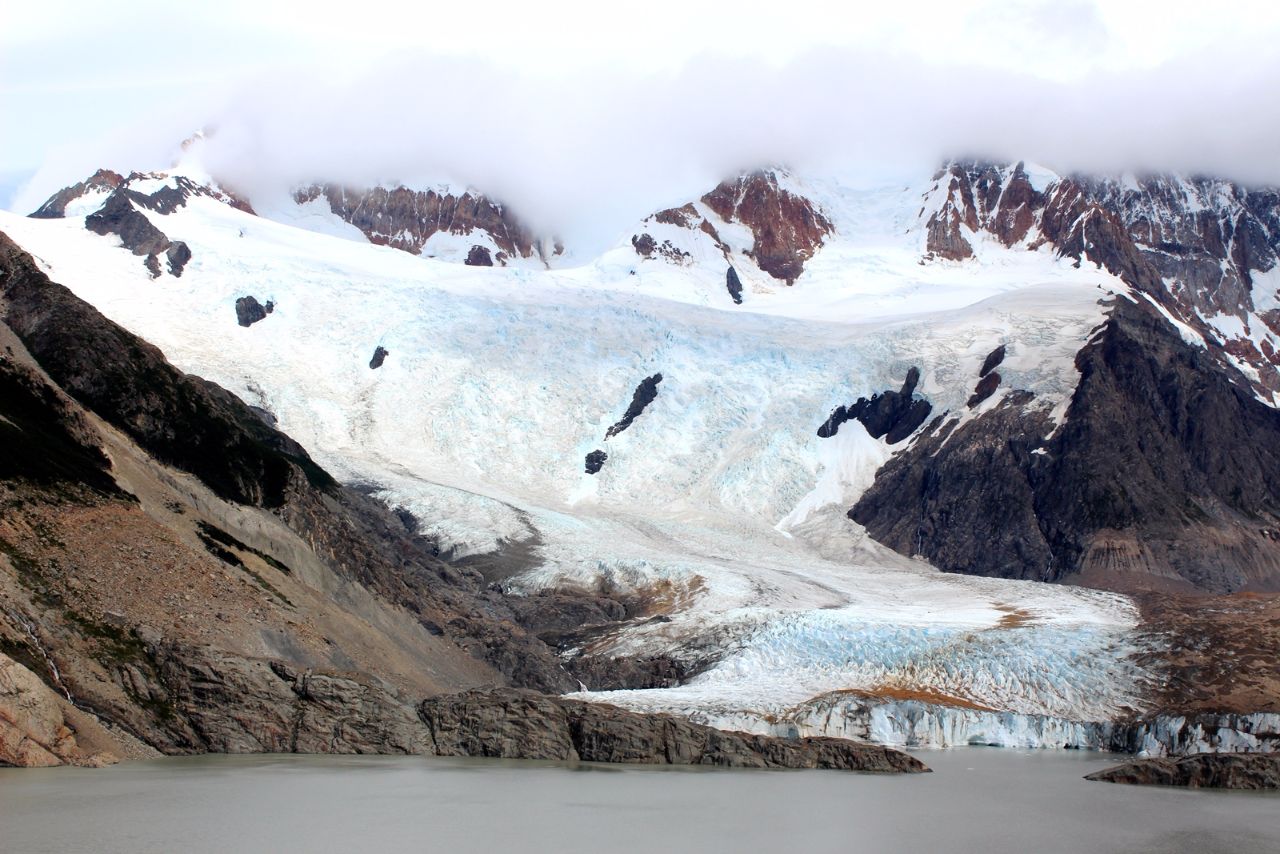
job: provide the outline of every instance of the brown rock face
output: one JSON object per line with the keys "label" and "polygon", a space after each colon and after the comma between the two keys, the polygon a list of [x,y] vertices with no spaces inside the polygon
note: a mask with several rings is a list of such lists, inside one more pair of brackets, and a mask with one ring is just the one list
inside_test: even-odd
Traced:
{"label": "brown rock face", "polygon": [[783,739],[718,730],[664,714],[640,714],[610,706],[509,689],[471,692],[429,699],[419,705],[419,715],[429,728],[435,752],[440,755],[626,763],[744,767],[813,768],[883,772],[920,772],[929,770],[915,758],[892,749],[833,738]]}
{"label": "brown rock face", "polygon": [[[361,230],[372,243],[389,246],[417,255],[435,233],[466,235],[476,230],[488,233],[500,250],[495,261],[500,264],[510,257],[547,259],[540,241],[502,205],[483,196],[466,192],[460,195],[411,190],[404,187],[359,189],[324,183],[295,191],[294,199],[301,204],[323,197],[333,213]],[[467,264],[483,263],[468,256]],[[562,251],[557,246],[551,254]]]}
{"label": "brown rock face", "polygon": [[1036,213],[1043,205],[1044,199],[1033,187],[1021,164],[1005,171],[988,164],[953,164],[933,177],[937,185],[947,184],[945,198],[926,223],[926,250],[933,255],[952,260],[961,260],[972,256],[973,249],[960,226],[974,232],[985,229],[996,235],[1004,245],[1011,245],[1025,239],[1036,221]]}
{"label": "brown rock face", "polygon": [[801,275],[804,266],[832,230],[832,225],[809,199],[791,193],[779,186],[777,173],[771,171],[758,171],[722,183],[702,198],[703,202],[724,220],[743,224],[751,230],[755,238],[754,246],[748,254],[762,270],[790,285]]}
{"label": "brown rock face", "polygon": [[[825,237],[832,232],[832,225],[810,200],[782,189],[775,171],[756,171],[722,183],[699,200],[725,221],[744,225],[753,233],[754,244],[747,254],[768,274],[791,285],[803,272],[804,265],[822,245]],[[731,249],[722,239],[716,228],[692,202],[683,206],[657,212],[645,221],[700,231],[707,235],[732,264]],[[683,264],[688,262],[689,254],[665,240],[660,244],[649,233],[638,233],[631,238],[636,253],[645,258],[660,256],[672,263]],[[740,303],[740,287],[734,301]]]}

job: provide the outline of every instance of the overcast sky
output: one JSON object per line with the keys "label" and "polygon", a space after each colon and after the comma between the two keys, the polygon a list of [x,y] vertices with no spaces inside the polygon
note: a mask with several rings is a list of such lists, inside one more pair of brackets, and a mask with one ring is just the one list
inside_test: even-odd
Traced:
{"label": "overcast sky", "polygon": [[6,183],[31,179],[11,204],[24,212],[53,191],[103,166],[124,170],[166,167],[179,140],[201,125],[218,128],[206,157],[219,174],[255,193],[300,180],[454,180],[487,189],[551,228],[571,229],[664,196],[677,197],[728,171],[768,161],[894,175],[951,153],[1034,159],[1056,169],[1171,168],[1219,172],[1256,181],[1280,181],[1280,10],[1271,3],[1119,2],[1054,0],[840,3],[819,0],[591,2],[450,3],[227,0],[211,3],[0,0],[0,204]]}

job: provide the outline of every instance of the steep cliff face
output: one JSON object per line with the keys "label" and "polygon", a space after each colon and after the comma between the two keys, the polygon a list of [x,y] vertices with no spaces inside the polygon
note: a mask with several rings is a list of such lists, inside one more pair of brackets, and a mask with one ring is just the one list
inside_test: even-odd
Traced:
{"label": "steep cliff face", "polygon": [[441,190],[413,190],[405,187],[357,189],[331,184],[318,184],[296,190],[294,200],[300,205],[320,200],[338,217],[359,229],[372,243],[389,246],[414,254],[433,254],[432,238],[440,234],[488,241],[492,246],[468,243],[466,263],[473,266],[505,265],[515,259],[535,259],[543,262],[563,250],[552,242],[540,240],[504,206],[482,195],[468,191],[460,194]]}

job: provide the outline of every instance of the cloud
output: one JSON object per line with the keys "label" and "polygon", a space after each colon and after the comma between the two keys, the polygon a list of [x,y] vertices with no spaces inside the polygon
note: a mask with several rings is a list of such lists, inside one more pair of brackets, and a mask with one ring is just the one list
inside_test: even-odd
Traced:
{"label": "cloud", "polygon": [[[968,3],[955,17],[938,17],[909,38],[890,26],[882,46],[818,45],[767,58],[758,51],[725,52],[714,42],[679,63],[648,69],[624,62],[530,63],[476,53],[449,56],[407,48],[394,55],[347,60],[339,43],[327,61],[279,63],[151,107],[111,137],[60,149],[17,202],[32,208],[51,192],[103,165],[121,169],[163,167],[180,138],[199,124],[217,127],[203,154],[209,170],[250,195],[275,193],[307,181],[434,183],[441,180],[470,185],[506,202],[534,226],[594,247],[608,243],[651,210],[693,198],[733,171],[769,163],[852,174],[860,180],[921,178],[948,155],[1033,160],[1060,171],[1171,170],[1216,173],[1251,182],[1280,183],[1274,140],[1280,135],[1280,112],[1272,95],[1280,83],[1280,57],[1246,39],[1204,44],[1143,68],[1092,63],[1083,74],[1070,64],[1090,55],[1119,55],[1132,45],[1134,26],[1115,26],[1092,2]],[[1030,56],[1047,57],[1056,74],[1030,73]]]}

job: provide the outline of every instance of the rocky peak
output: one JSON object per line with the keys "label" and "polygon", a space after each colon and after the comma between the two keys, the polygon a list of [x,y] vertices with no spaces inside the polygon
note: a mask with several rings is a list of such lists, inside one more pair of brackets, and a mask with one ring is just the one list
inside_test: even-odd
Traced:
{"label": "rocky peak", "polygon": [[[732,267],[735,251],[752,260],[761,271],[791,286],[801,274],[805,264],[823,244],[834,228],[821,210],[807,197],[787,189],[784,173],[774,170],[758,170],[722,182],[695,202],[657,212],[644,220],[644,230],[632,236],[631,242],[637,254],[645,258],[660,258],[679,265],[691,264],[693,256],[687,245],[690,240],[709,239],[714,251],[720,251]],[[730,225],[746,227],[752,239],[750,246],[734,246],[727,235]],[[692,234],[667,236],[670,232],[661,226],[674,227]]]}
{"label": "rocky peak", "polygon": [[65,217],[67,205],[86,196],[105,196],[121,186],[127,180],[117,173],[106,169],[100,169],[89,178],[58,191],[29,216],[44,219]]}
{"label": "rocky peak", "polygon": [[[313,185],[296,190],[293,198],[299,205],[322,200],[336,216],[357,228],[374,244],[385,245],[414,254],[433,254],[430,243],[435,235],[455,235],[466,239],[463,251],[469,265],[504,266],[513,259],[535,259],[543,262],[564,251],[558,243],[540,240],[503,205],[483,195],[469,191],[458,194],[445,190],[414,190],[402,186],[361,189],[326,183]],[[491,246],[477,244],[476,239],[487,239]]]}

